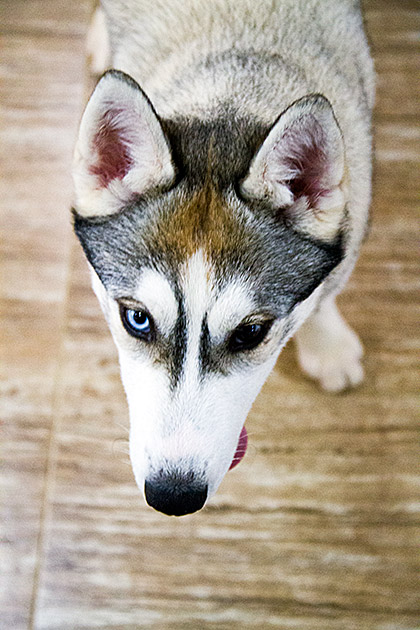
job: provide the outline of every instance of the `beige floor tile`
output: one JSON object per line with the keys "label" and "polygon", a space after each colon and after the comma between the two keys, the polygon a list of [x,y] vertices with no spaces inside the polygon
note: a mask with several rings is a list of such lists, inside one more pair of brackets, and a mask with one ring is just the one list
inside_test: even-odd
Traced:
{"label": "beige floor tile", "polygon": [[71,239],[71,229],[67,210],[71,200],[70,162],[75,130],[81,108],[84,59],[82,32],[82,23],[86,21],[86,6],[79,2],[73,9],[66,11],[68,22],[58,38],[55,29],[57,24],[63,24],[65,2],[57,2],[53,11],[51,3],[25,2],[2,2],[0,32],[2,81],[0,214],[2,234],[0,249],[1,272],[0,295],[0,399],[2,472],[0,481],[2,544],[1,551],[0,626],[8,630],[29,628],[32,599],[40,564],[39,545],[43,524],[45,490],[51,432],[54,421],[54,398],[58,372]]}
{"label": "beige floor tile", "polygon": [[3,470],[1,480],[4,537],[1,559],[0,629],[11,630],[165,629],[178,630],[269,628],[311,630],[414,630],[418,624],[418,492],[416,426],[418,379],[418,263],[414,240],[419,183],[418,84],[415,79],[414,0],[405,0],[397,6],[392,0],[365,0],[367,19],[379,75],[375,134],[377,153],[372,229],[355,271],[340,302],[348,320],[361,335],[366,349],[366,380],[359,390],[334,397],[323,394],[297,370],[292,344],[287,346],[247,420],[250,444],[244,463],[227,475],[217,495],[203,511],[184,519],[167,519],[146,506],[134,482],[127,452],[127,406],[120,381],[116,352],[90,285],[87,265],[72,233],[67,209],[72,195],[69,168],[74,132],[83,99],[83,41],[89,1],[49,3],[33,0],[24,3],[5,1],[0,32],[3,36],[4,117],[0,131],[3,146],[1,208],[7,241],[2,242],[1,329],[2,374],[1,395]]}

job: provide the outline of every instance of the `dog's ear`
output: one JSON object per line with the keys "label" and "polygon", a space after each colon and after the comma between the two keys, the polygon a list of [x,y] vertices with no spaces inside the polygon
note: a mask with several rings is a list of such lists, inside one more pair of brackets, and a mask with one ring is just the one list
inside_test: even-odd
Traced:
{"label": "dog's ear", "polygon": [[262,145],[252,160],[248,174],[241,184],[241,191],[245,198],[265,201],[297,229],[320,240],[331,241],[336,237],[344,218],[346,194],[345,182],[344,149],[341,132],[329,101],[321,95],[311,95],[300,99],[283,112],[271,129]]}
{"label": "dog's ear", "polygon": [[87,217],[96,217],[114,214],[123,208],[134,198],[156,188],[166,188],[174,181],[175,173],[168,144],[156,114],[151,104],[137,83],[127,75],[119,71],[111,70],[104,75],[97,85],[87,105],[81,121],[79,133],[74,155],[73,174],[76,195],[75,208],[78,214]]}

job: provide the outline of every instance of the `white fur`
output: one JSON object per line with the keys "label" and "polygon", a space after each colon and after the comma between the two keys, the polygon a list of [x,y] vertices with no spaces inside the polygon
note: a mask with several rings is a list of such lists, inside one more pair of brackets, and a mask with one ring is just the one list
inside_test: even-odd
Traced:
{"label": "white fur", "polygon": [[[217,342],[233,327],[252,314],[253,301],[247,296],[244,281],[231,283],[216,297],[211,268],[203,252],[199,250],[183,265],[182,284],[188,325],[187,350],[183,376],[175,392],[171,391],[169,375],[163,366],[155,365],[144,346],[144,352],[138,352],[136,343],[122,327],[117,303],[109,297],[96,274],[92,272],[92,282],[105,314],[118,349],[123,384],[127,395],[130,414],[130,455],[138,487],[143,488],[145,479],[157,470],[171,466],[187,473],[192,469],[204,473],[209,484],[209,496],[215,492],[232,461],[240,432],[253,401],[272,368],[278,353],[275,342],[263,362],[245,370],[235,370],[229,375],[209,375],[204,381],[200,378],[199,349],[202,322],[206,312],[210,313],[209,320],[213,341]],[[149,271],[141,276],[133,298],[143,304],[157,319],[158,324],[167,330],[173,326],[176,307],[174,296],[167,280],[157,272]]]}
{"label": "white fur", "polygon": [[213,284],[212,271],[202,249],[198,250],[188,259],[183,268],[181,274],[183,285],[182,285],[184,297],[188,331],[187,350],[185,364],[185,372],[184,376],[186,384],[195,387],[199,376],[198,372],[199,360],[199,344],[203,320],[213,298]]}
{"label": "white fur", "polygon": [[194,373],[191,363],[186,377],[176,394],[172,395],[164,371],[131,357],[120,349],[121,373],[129,404],[130,414],[130,453],[137,484],[143,489],[144,480],[156,470],[176,468],[187,475],[191,470],[199,473],[203,472],[209,484],[209,497],[216,491],[232,461],[240,432],[253,401],[275,363],[275,355],[264,364],[245,372],[233,373],[227,376],[212,376],[202,382],[197,378],[198,365]]}
{"label": "white fur", "polygon": [[208,319],[208,324],[210,335],[216,342],[220,342],[226,335],[230,331],[236,328],[246,316],[252,314],[255,310],[255,303],[250,294],[249,288],[243,279],[238,278],[227,285],[218,297],[216,302],[209,312]]}
{"label": "white fur", "polygon": [[[204,473],[209,485],[209,496],[216,491],[232,460],[240,432],[252,404],[275,362],[281,348],[277,342],[282,330],[281,322],[276,324],[274,336],[260,363],[236,370],[227,375],[207,375],[204,381],[200,378],[199,347],[202,321],[207,311],[212,340],[217,342],[244,319],[253,313],[253,301],[244,281],[233,281],[217,296],[215,292],[211,268],[202,250],[198,250],[183,266],[182,285],[188,325],[187,350],[183,376],[175,392],[170,390],[170,376],[163,365],[155,365],[147,351],[138,352],[135,341],[124,330],[121,323],[117,303],[110,299],[95,273],[92,274],[93,285],[105,313],[118,349],[123,384],[127,395],[130,414],[130,455],[137,484],[142,489],[145,481],[154,471],[174,467],[187,474],[191,469]],[[134,296],[169,330],[173,324],[176,311],[176,302],[169,284],[158,272],[148,271],[141,276]],[[318,289],[294,310],[294,331],[316,306],[320,293]]]}
{"label": "white fur", "polygon": [[[130,455],[137,484],[143,490],[146,478],[161,469],[176,469],[187,474],[192,470],[204,473],[209,487],[209,496],[215,493],[230,465],[237,445],[239,434],[254,400],[272,368],[281,349],[288,339],[316,308],[322,292],[322,285],[315,290],[310,297],[295,308],[293,314],[293,326],[280,346],[278,340],[282,333],[282,322],[275,323],[273,337],[260,363],[236,370],[227,375],[207,375],[203,382],[200,377],[199,350],[201,326],[205,312],[209,312],[208,321],[212,340],[217,342],[244,319],[253,313],[253,301],[243,280],[233,281],[216,297],[210,265],[200,249],[186,263],[183,270],[183,290],[188,323],[187,353],[183,377],[174,393],[170,388],[170,376],[163,365],[155,365],[147,352],[139,353],[133,340],[122,327],[117,303],[109,297],[96,274],[92,273],[93,286],[102,306],[118,349],[122,380],[127,396],[130,414]],[[167,331],[174,325],[177,309],[176,301],[168,281],[157,272],[149,271],[141,276],[134,297],[153,313],[161,327]],[[340,325],[334,354],[321,350],[321,355],[331,362],[333,372],[341,369],[343,355],[336,352],[343,342]],[[332,313],[325,323],[329,335],[336,330],[337,318]],[[308,342],[300,336],[300,350],[308,354]],[[305,334],[310,339],[313,324],[309,324]],[[334,389],[330,381],[322,383],[325,388]],[[317,321],[322,322],[323,316],[314,314]],[[357,373],[353,371],[353,380],[357,380]],[[309,370],[307,360],[303,369]]]}
{"label": "white fur", "polygon": [[171,286],[168,280],[160,273],[152,269],[145,269],[141,275],[133,296],[134,300],[138,302],[140,311],[143,304],[152,316],[157,328],[164,334],[168,335],[172,330],[176,322],[178,315],[178,304]]}

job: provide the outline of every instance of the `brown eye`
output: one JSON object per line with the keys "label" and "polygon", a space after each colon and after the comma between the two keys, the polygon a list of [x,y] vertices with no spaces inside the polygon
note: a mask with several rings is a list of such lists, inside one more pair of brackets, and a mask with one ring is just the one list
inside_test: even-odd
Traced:
{"label": "brown eye", "polygon": [[261,343],[265,337],[272,323],[270,322],[259,324],[248,324],[239,326],[232,334],[229,340],[229,348],[231,352],[238,352],[253,349]]}

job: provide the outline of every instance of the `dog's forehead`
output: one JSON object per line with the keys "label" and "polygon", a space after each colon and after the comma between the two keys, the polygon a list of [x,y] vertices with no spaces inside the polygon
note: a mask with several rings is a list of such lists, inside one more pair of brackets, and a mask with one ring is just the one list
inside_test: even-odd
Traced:
{"label": "dog's forehead", "polygon": [[249,244],[250,236],[247,225],[238,208],[233,208],[230,200],[209,183],[205,183],[202,187],[192,193],[180,198],[157,213],[148,225],[143,235],[145,245],[152,252],[157,252],[174,266],[182,268],[195,252],[201,249],[214,267],[218,267],[230,258],[235,257],[247,248]]}
{"label": "dog's forehead", "polygon": [[254,292],[251,280],[240,276],[229,276],[222,284],[217,280],[211,259],[207,258],[206,253],[203,249],[198,249],[186,262],[181,271],[181,284],[187,319],[199,321],[201,326],[205,322],[211,337],[222,336],[239,324],[243,319],[251,314],[255,308]]}
{"label": "dog's forehead", "polygon": [[252,284],[242,277],[232,277],[221,284],[216,278],[215,268],[203,249],[199,248],[180,265],[176,286],[161,270],[149,268],[144,269],[140,276],[132,296],[139,304],[143,304],[156,319],[161,330],[169,334],[180,316],[180,312],[184,310],[188,323],[196,322],[202,327],[202,322],[206,320],[211,337],[221,337],[241,322],[246,316],[250,315],[255,307]]}
{"label": "dog's forehead", "polygon": [[[75,216],[75,229],[90,262],[113,298],[132,296],[145,269],[152,269],[162,274],[170,284],[178,303],[183,280],[196,252],[201,251],[215,288],[220,290],[232,283],[245,284],[247,294],[256,298],[258,309],[272,312],[277,318],[286,316],[297,302],[305,299],[339,261],[341,252],[340,247],[325,245],[309,240],[286,226],[282,221],[251,208],[238,198],[232,188],[221,190],[210,179],[194,189],[182,184],[157,197],[139,200],[118,215],[99,221],[93,221]],[[209,280],[203,276],[201,283]],[[242,289],[235,289],[237,296]]]}
{"label": "dog's forehead", "polygon": [[[117,216],[102,222],[88,222],[76,216],[75,227],[89,260],[112,298],[130,297],[150,307],[151,312],[165,309],[167,319],[173,321],[180,301],[200,302],[200,295],[205,291],[208,306],[223,294],[230,295],[231,300],[241,301],[241,296],[252,294],[261,270],[257,254],[261,239],[257,230],[253,230],[253,219],[232,192],[220,191],[209,182],[194,190],[179,188],[158,199],[138,203]],[[224,307],[219,307],[219,320],[228,307],[229,299],[225,298]]]}

